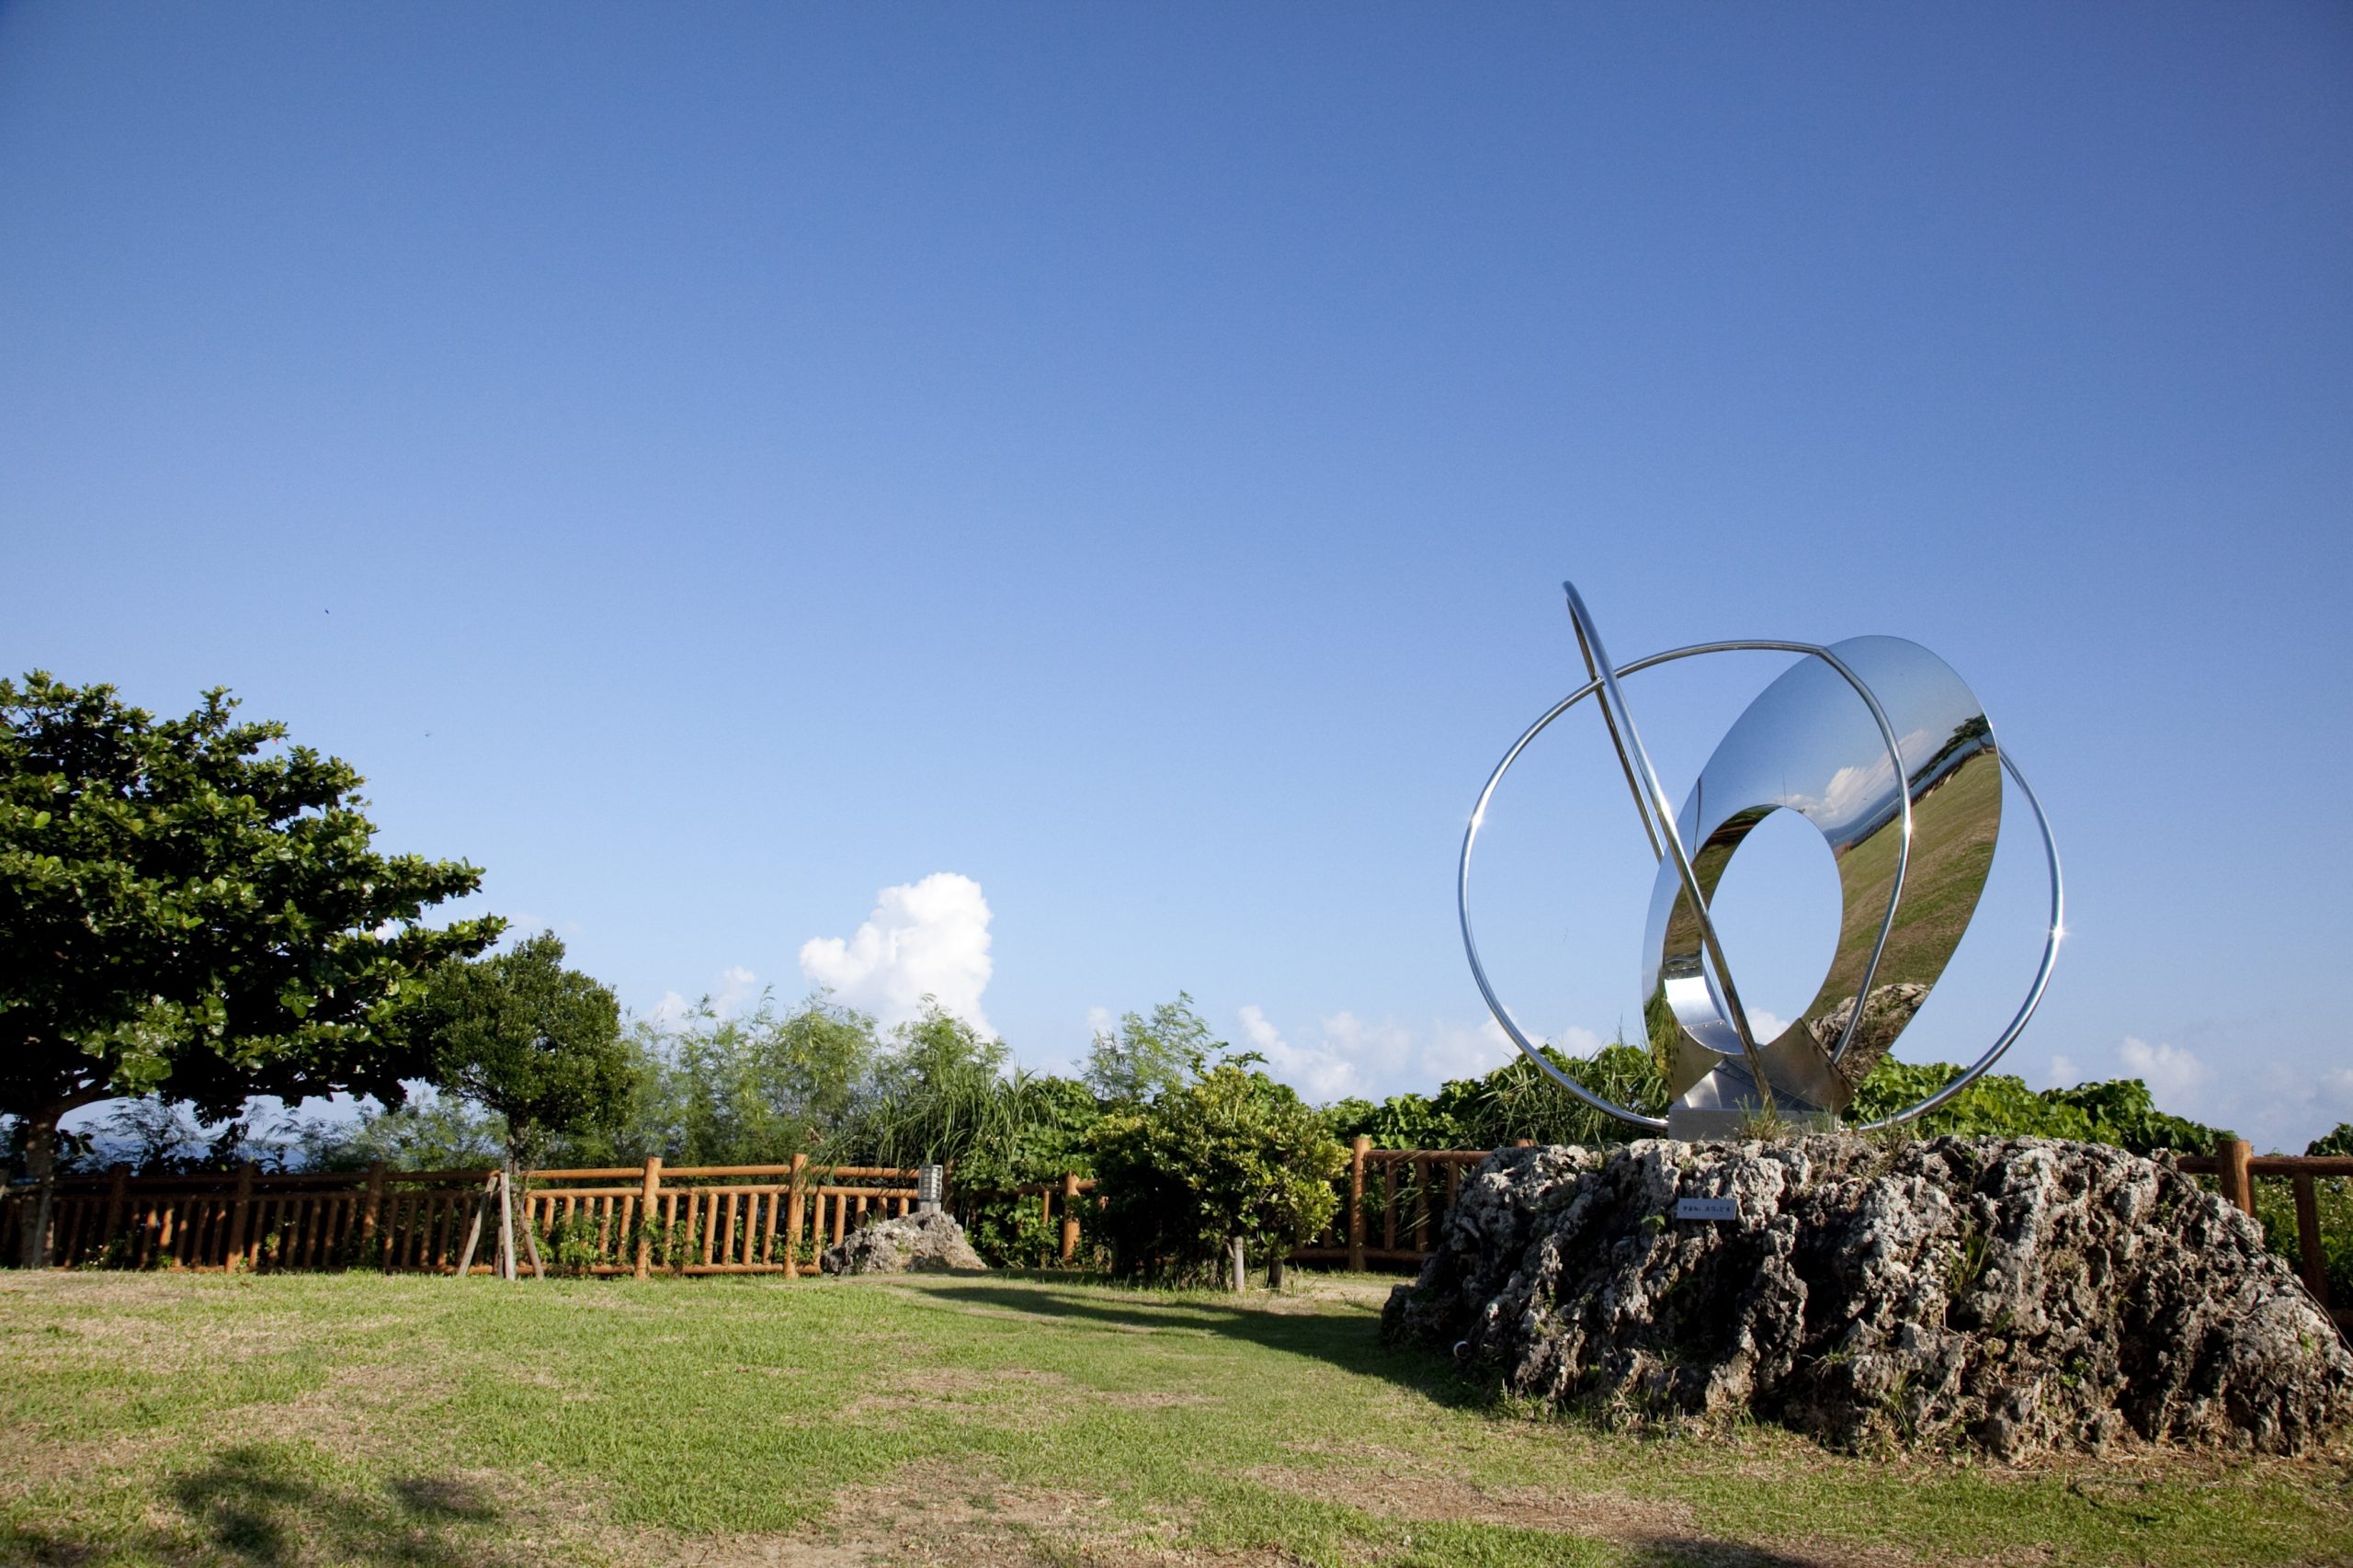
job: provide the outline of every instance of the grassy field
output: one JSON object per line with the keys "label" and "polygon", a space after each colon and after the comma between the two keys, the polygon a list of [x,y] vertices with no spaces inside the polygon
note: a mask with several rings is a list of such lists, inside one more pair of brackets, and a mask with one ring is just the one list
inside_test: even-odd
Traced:
{"label": "grassy field", "polygon": [[0,1273],[0,1562],[404,1564],[424,1568],[577,1562],[847,1565],[870,1562],[1341,1564],[2259,1563],[2353,1562],[2353,1461],[2201,1461],[2155,1455],[2029,1471],[1833,1457],[1770,1428],[1718,1437],[1636,1437],[1504,1409],[1425,1357],[1385,1354],[1374,1332],[1384,1281],[1313,1278],[1285,1299],[1144,1294],[1047,1277],[844,1282],[744,1279],[522,1284],[363,1275],[248,1278]]}

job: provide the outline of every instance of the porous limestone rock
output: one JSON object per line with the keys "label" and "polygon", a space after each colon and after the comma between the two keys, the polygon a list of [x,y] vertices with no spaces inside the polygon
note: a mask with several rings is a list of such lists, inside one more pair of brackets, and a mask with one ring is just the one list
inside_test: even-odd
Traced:
{"label": "porous limestone rock", "polygon": [[853,1232],[840,1243],[824,1249],[819,1258],[821,1270],[827,1274],[982,1271],[988,1267],[968,1242],[962,1227],[952,1216],[939,1210],[878,1221]]}
{"label": "porous limestone rock", "polygon": [[[2353,1416],[2353,1355],[2286,1265],[2265,1251],[2256,1223],[2179,1172],[2167,1155],[2147,1160],[2107,1146],[2045,1140],[1949,1137],[1901,1143],[1848,1134],[1727,1144],[1643,1141],[1605,1151],[1566,1146],[1500,1150],[1465,1181],[1420,1278],[1392,1291],[1382,1319],[1387,1341],[1432,1345],[1515,1393],[1614,1417],[1704,1419],[1746,1410],[1847,1449],[1881,1445],[1984,1449],[2005,1459],[2139,1439],[2278,1453],[2304,1453]],[[1730,1223],[1676,1218],[1684,1197],[1733,1198],[1740,1217]]]}

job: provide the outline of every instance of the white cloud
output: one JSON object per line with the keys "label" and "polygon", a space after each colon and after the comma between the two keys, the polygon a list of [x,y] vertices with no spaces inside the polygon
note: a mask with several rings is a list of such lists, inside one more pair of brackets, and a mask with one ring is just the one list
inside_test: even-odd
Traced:
{"label": "white cloud", "polygon": [[757,995],[759,988],[756,974],[741,965],[729,967],[722,972],[720,988],[711,997],[712,1007],[723,1017],[731,1016]]}
{"label": "white cloud", "polygon": [[1746,1015],[1756,1040],[1761,1045],[1776,1040],[1788,1027],[1788,1021],[1766,1009],[1756,1007],[1746,1007]]}
{"label": "white cloud", "polygon": [[2049,1087],[2073,1087],[2084,1081],[2084,1076],[2075,1062],[2069,1056],[2063,1053],[2052,1056],[2048,1069]]}
{"label": "white cloud", "polygon": [[2322,1074],[2314,1097],[2328,1114],[2353,1119],[2353,1069],[2334,1069]]}
{"label": "white cloud", "polygon": [[2160,1108],[2185,1115],[2181,1108],[2191,1105],[2196,1093],[2210,1079],[2211,1072],[2191,1051],[2166,1044],[2152,1045],[2137,1038],[2127,1036],[2118,1049],[2118,1055],[2130,1074],[2144,1081]]}
{"label": "white cloud", "polygon": [[1267,1019],[1261,1007],[1256,1004],[1244,1006],[1239,1015],[1244,1038],[1253,1049],[1263,1051],[1289,1049],[1281,1035],[1272,1023]]}
{"label": "white cloud", "polygon": [[800,949],[799,964],[809,982],[831,989],[839,1002],[872,1013],[885,1028],[915,1017],[927,994],[943,1008],[990,1037],[995,1033],[982,1010],[981,996],[992,975],[990,909],[976,881],[955,873],[938,871],[916,882],[881,889],[873,912],[849,938],[814,937]]}
{"label": "white cloud", "polygon": [[[1434,1092],[1443,1080],[1480,1075],[1511,1058],[1516,1050],[1493,1018],[1471,1026],[1440,1019],[1417,1027],[1388,1017],[1373,1021],[1346,1010],[1320,1017],[1313,1038],[1294,1044],[1255,1003],[1239,1010],[1239,1040],[1266,1056],[1269,1074],[1296,1087],[1313,1102],[1354,1096],[1377,1098],[1405,1091]],[[1592,1031],[1573,1027],[1556,1042],[1574,1054],[1587,1054],[1605,1042]]]}
{"label": "white cloud", "polygon": [[[701,1000],[721,1018],[730,1017],[758,996],[760,989],[756,973],[737,964],[722,971],[716,989],[703,994]],[[676,1028],[696,1011],[699,1004],[675,990],[667,990],[651,1011],[651,1021],[660,1028]]]}

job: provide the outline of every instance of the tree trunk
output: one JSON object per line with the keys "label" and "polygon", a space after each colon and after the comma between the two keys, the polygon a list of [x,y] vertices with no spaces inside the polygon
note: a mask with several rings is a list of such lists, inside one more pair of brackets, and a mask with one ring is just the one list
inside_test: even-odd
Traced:
{"label": "tree trunk", "polygon": [[32,1269],[47,1267],[53,1208],[57,1129],[63,1114],[110,1096],[104,1089],[78,1091],[23,1117],[26,1173],[36,1185],[30,1196],[30,1208],[21,1230],[19,1266]]}
{"label": "tree trunk", "polygon": [[510,1165],[500,1171],[497,1178],[499,1231],[498,1273],[503,1280],[512,1281],[517,1278],[515,1255],[514,1211]]}
{"label": "tree trunk", "polygon": [[470,1276],[472,1264],[478,1246],[492,1195],[499,1178],[494,1175],[488,1178],[478,1197],[457,1267],[457,1277],[462,1280]]}
{"label": "tree trunk", "polygon": [[1271,1291],[1280,1291],[1283,1287],[1285,1277],[1285,1258],[1280,1250],[1277,1249],[1269,1254],[1268,1269],[1269,1276],[1268,1287]]}
{"label": "tree trunk", "polygon": [[1246,1290],[1246,1258],[1245,1239],[1239,1235],[1233,1235],[1229,1241],[1232,1286],[1233,1292],[1240,1293]]}

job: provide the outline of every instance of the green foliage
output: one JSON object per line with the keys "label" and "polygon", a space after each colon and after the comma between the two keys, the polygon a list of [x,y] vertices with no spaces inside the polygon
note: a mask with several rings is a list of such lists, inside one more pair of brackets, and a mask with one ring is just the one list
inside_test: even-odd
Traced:
{"label": "green foliage", "polygon": [[187,718],[158,721],[102,685],[74,688],[40,671],[0,686],[0,1111],[48,1128],[65,1109],[113,1096],[155,1092],[223,1118],[256,1093],[295,1098],[348,1089],[394,1103],[422,1063],[405,1018],[437,966],[483,950],[501,929],[494,916],[433,929],[421,923],[429,905],[476,891],[481,874],[468,864],[376,853],[352,767],[299,745],[264,755],[286,735],[282,724],[233,722],[233,700],[217,688]]}
{"label": "green foliage", "polygon": [[567,1155],[585,1164],[633,1163],[654,1153],[684,1165],[782,1164],[800,1152],[822,1156],[852,1115],[869,1096],[878,1047],[870,1017],[833,1004],[820,991],[785,1013],[767,993],[746,1017],[722,1019],[705,1000],[675,1023],[633,1020],[626,1040],[638,1064],[637,1089],[623,1122],[615,1129],[575,1141]]}
{"label": "green foliage", "polygon": [[1088,1087],[1106,1103],[1137,1105],[1193,1080],[1224,1047],[1195,1010],[1189,994],[1181,991],[1174,1001],[1156,1006],[1148,1018],[1132,1011],[1123,1015],[1117,1029],[1095,1032],[1084,1077]]}
{"label": "green foliage", "polygon": [[895,1028],[876,1062],[870,1096],[842,1134],[844,1149],[881,1165],[905,1166],[964,1160],[977,1150],[1002,1144],[1018,1135],[1028,1109],[1025,1075],[1006,1076],[1010,1052],[1002,1042],[989,1039],[926,997],[920,1017]]}
{"label": "green foliage", "polygon": [[1338,1202],[1332,1185],[1347,1165],[1347,1153],[1294,1091],[1256,1071],[1229,1062],[1211,1069],[1194,1081],[1167,1088],[1147,1104],[1104,1117],[1090,1138],[1105,1206],[1097,1221],[1116,1274],[1131,1279],[1197,1283],[1215,1278],[1230,1237],[1241,1236],[1253,1257],[1286,1252],[1310,1239],[1328,1223]]}
{"label": "green foliage", "polygon": [[[1448,1081],[1435,1096],[1402,1095],[1378,1104],[1358,1098],[1338,1102],[1324,1113],[1331,1134],[1345,1141],[1361,1132],[1383,1148],[1494,1148],[1525,1138],[1540,1143],[1603,1143],[1625,1141],[1634,1130],[1578,1100],[1521,1055],[1480,1078]],[[2036,1093],[2015,1076],[1988,1074],[1908,1128],[1921,1135],[1953,1133],[2063,1138],[2104,1142],[2143,1153],[2161,1148],[2207,1154],[2230,1133],[2156,1110],[2140,1080],[2120,1080]],[[1668,1095],[1652,1052],[1619,1040],[1581,1060],[1546,1047],[1545,1057],[1563,1073],[1598,1095],[1646,1114],[1663,1114]],[[1949,1063],[1910,1064],[1883,1057],[1860,1086],[1847,1119],[1874,1121],[1927,1097],[1957,1078],[1963,1069]]]}
{"label": "green foliage", "polygon": [[620,1038],[619,1006],[610,990],[581,972],[563,968],[564,944],[549,931],[526,940],[510,952],[445,967],[436,976],[419,1010],[418,1033],[431,1047],[429,1076],[438,1087],[464,1097],[504,1119],[509,1159],[526,1167],[538,1164],[551,1136],[615,1124],[626,1114],[637,1076],[637,1063]]}
{"label": "green foliage", "polygon": [[[1524,1139],[1549,1143],[1597,1143],[1623,1142],[1633,1130],[1579,1100],[1520,1054],[1480,1078],[1447,1081],[1435,1096],[1395,1096],[1377,1106],[1363,1100],[1342,1101],[1325,1111],[1331,1134],[1343,1140],[1365,1133],[1382,1148],[1489,1149]],[[1558,1070],[1595,1093],[1648,1114],[1660,1114],[1666,1098],[1664,1083],[1647,1051],[1619,1041],[1604,1047],[1591,1058],[1574,1058],[1548,1047],[1544,1055]]]}
{"label": "green foliage", "polygon": [[[2012,1075],[1986,1074],[1938,1108],[1905,1126],[1921,1137],[1947,1133],[2002,1136],[2037,1136],[2106,1142],[2143,1154],[2165,1148],[2187,1153],[2211,1153],[2229,1133],[2156,1110],[2145,1085],[2137,1079],[2115,1080],[2036,1093]],[[1861,1085],[1847,1116],[1851,1121],[1873,1121],[1924,1099],[1958,1078],[1964,1069],[1948,1063],[1909,1064],[1883,1057]]]}
{"label": "green foliage", "polygon": [[368,1106],[349,1122],[308,1121],[298,1130],[293,1163],[305,1168],[325,1170],[361,1169],[380,1160],[392,1170],[415,1171],[478,1168],[499,1162],[508,1143],[505,1118],[460,1097],[426,1090],[392,1108]]}

